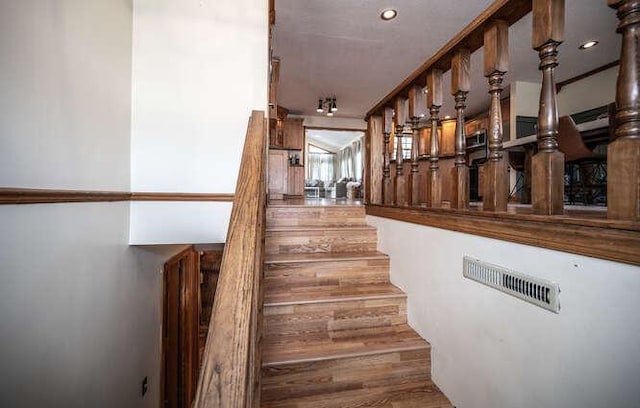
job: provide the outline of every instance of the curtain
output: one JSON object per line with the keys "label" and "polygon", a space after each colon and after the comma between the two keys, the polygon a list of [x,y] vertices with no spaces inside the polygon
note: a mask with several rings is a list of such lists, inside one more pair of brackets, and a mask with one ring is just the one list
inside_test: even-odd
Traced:
{"label": "curtain", "polygon": [[362,145],[363,139],[359,138],[350,145],[342,149],[336,154],[337,170],[338,178],[352,178],[358,180],[362,180],[363,170],[363,158]]}
{"label": "curtain", "polygon": [[335,154],[325,153],[313,153],[308,153],[307,174],[307,179],[315,179],[325,181],[329,181],[334,180],[335,176],[334,164],[335,158]]}

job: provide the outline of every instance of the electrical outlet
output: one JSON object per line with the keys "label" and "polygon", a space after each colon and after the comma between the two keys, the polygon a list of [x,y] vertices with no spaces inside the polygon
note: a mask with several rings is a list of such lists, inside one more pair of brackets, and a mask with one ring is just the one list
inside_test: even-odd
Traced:
{"label": "electrical outlet", "polygon": [[142,396],[143,396],[147,393],[148,389],[148,378],[149,377],[145,376],[142,381]]}

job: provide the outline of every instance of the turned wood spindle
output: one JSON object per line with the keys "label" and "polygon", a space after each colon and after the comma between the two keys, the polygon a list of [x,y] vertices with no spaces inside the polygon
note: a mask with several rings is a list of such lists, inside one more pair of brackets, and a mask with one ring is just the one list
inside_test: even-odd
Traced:
{"label": "turned wood spindle", "polygon": [[423,88],[414,84],[409,89],[408,96],[409,94],[408,104],[412,135],[411,161],[410,186],[409,194],[410,196],[409,203],[414,206],[420,204],[419,193],[419,166],[418,157],[419,133],[418,124],[421,118],[425,116],[426,112],[426,97]]}
{"label": "turned wood spindle", "polygon": [[509,67],[508,40],[508,25],[505,21],[497,20],[490,25],[484,32],[484,74],[489,83],[489,92],[491,100],[489,115],[489,129],[488,142],[489,152],[488,161],[485,167],[485,171],[483,195],[483,211],[506,211],[507,207],[508,191],[507,162],[504,157],[502,148],[503,132],[502,118],[500,101],[503,78]]}
{"label": "turned wood spindle", "polygon": [[429,154],[429,172],[427,190],[427,207],[441,207],[441,177],[439,167],[439,137],[438,133],[439,111],[443,101],[442,71],[438,69],[433,69],[427,75],[427,103],[430,113],[431,130]]}
{"label": "turned wood spindle", "polygon": [[395,101],[395,114],[394,118],[396,145],[396,166],[395,189],[394,204],[398,206],[407,206],[406,193],[406,184],[404,175],[403,148],[402,141],[404,128],[408,123],[407,99],[402,96],[398,96]]}
{"label": "turned wood spindle", "polygon": [[383,118],[384,149],[383,154],[383,182],[382,186],[383,204],[388,205],[392,204],[393,200],[393,193],[391,185],[390,168],[390,161],[391,159],[389,149],[390,136],[392,131],[393,109],[388,106],[384,108],[382,119]]}
{"label": "turned wood spindle", "polygon": [[536,213],[548,215],[563,214],[564,186],[564,154],[558,150],[558,113],[556,89],[554,78],[554,71],[558,64],[558,46],[563,42],[564,32],[564,17],[565,11],[564,0],[533,0],[533,25],[532,46],[539,54],[540,61],[539,68],[542,72],[542,83],[541,87],[537,137],[538,141],[538,152],[532,159],[532,185],[531,189],[532,197],[532,207]]}
{"label": "turned wood spindle", "polygon": [[619,21],[617,32],[622,35],[621,56],[616,89],[615,140],[608,145],[607,157],[607,184],[608,218],[640,221],[640,61],[640,52],[638,40],[640,36],[640,0],[608,0],[608,5],[616,10]]}
{"label": "turned wood spindle", "polygon": [[454,186],[451,207],[461,209],[468,208],[469,200],[469,170],[465,159],[466,147],[465,118],[466,98],[471,86],[470,75],[470,51],[467,49],[461,49],[456,53],[452,59],[451,78],[451,93],[455,98],[455,106],[457,113],[455,133],[455,166],[453,170],[453,176]]}

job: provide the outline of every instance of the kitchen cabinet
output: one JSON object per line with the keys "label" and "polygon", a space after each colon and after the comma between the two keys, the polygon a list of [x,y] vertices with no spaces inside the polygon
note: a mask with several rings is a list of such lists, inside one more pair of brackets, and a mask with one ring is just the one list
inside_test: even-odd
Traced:
{"label": "kitchen cabinet", "polygon": [[302,196],[304,193],[304,166],[288,166],[288,185],[286,194],[290,196]]}
{"label": "kitchen cabinet", "polygon": [[276,150],[270,149],[268,156],[268,186],[269,198],[274,199],[282,199],[284,194],[287,194],[288,184],[288,151],[284,150]]}
{"label": "kitchen cabinet", "polygon": [[303,118],[288,118],[284,120],[283,138],[284,140],[284,148],[291,150],[302,150],[304,142],[304,135]]}

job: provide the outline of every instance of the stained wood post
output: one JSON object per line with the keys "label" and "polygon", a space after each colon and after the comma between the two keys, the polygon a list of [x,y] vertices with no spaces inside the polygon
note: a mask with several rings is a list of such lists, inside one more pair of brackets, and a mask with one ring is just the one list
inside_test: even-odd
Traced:
{"label": "stained wood post", "polygon": [[557,47],[563,42],[564,34],[564,0],[533,0],[533,22],[532,45],[535,50],[539,52],[540,63],[539,68],[542,72],[542,82],[538,120],[538,152],[532,159],[531,167],[532,179],[532,207],[536,213],[548,215],[563,214],[564,186],[564,154],[558,150],[558,114],[556,88],[554,78],[554,71],[558,64],[558,54]]}
{"label": "stained wood post", "polygon": [[367,120],[366,149],[365,178],[366,193],[365,198],[367,203],[374,204],[382,204],[383,200],[383,164],[384,153],[383,134],[382,124],[383,120],[382,116],[373,115]]}
{"label": "stained wood post", "polygon": [[429,162],[430,162],[428,175],[426,203],[428,207],[441,207],[441,178],[439,166],[439,137],[438,133],[439,111],[443,101],[442,75],[442,71],[438,69],[434,69],[427,73],[427,103],[430,112],[431,130],[429,154]]}
{"label": "stained wood post", "polygon": [[408,123],[408,119],[407,100],[402,96],[398,96],[395,101],[395,114],[394,118],[396,145],[396,165],[395,188],[394,204],[398,206],[407,206],[406,187],[403,165],[403,150],[402,141],[404,128]]}
{"label": "stained wood post", "polygon": [[420,181],[418,156],[419,144],[419,133],[418,124],[420,119],[426,115],[426,98],[422,87],[414,84],[409,89],[408,107],[411,126],[412,137],[411,164],[409,201],[412,206],[420,205],[419,194]]}
{"label": "stained wood post", "polygon": [[508,186],[507,163],[504,157],[502,148],[503,134],[502,118],[500,101],[501,93],[503,89],[502,84],[504,75],[509,69],[508,25],[505,21],[497,20],[484,31],[484,75],[488,78],[491,101],[489,115],[489,132],[488,139],[489,153],[488,162],[485,168],[483,198],[483,211],[507,211]]}
{"label": "stained wood post", "polygon": [[387,106],[383,108],[382,123],[384,138],[383,165],[382,195],[383,204],[390,205],[393,203],[393,194],[390,173],[390,151],[389,146],[390,136],[392,132],[393,108]]}
{"label": "stained wood post", "polygon": [[616,91],[615,140],[609,144],[607,154],[607,185],[608,217],[636,221],[640,220],[640,68],[639,60],[640,54],[638,39],[640,35],[640,0],[608,0],[609,6],[617,10],[619,21],[617,31],[622,34],[621,56]]}
{"label": "stained wood post", "polygon": [[453,169],[453,183],[451,207],[461,209],[468,208],[469,202],[469,170],[465,158],[466,143],[465,124],[464,118],[466,105],[466,98],[467,94],[470,90],[470,51],[467,49],[461,49],[456,53],[452,59],[451,78],[451,93],[455,98],[455,106],[457,113],[455,136],[455,166]]}

